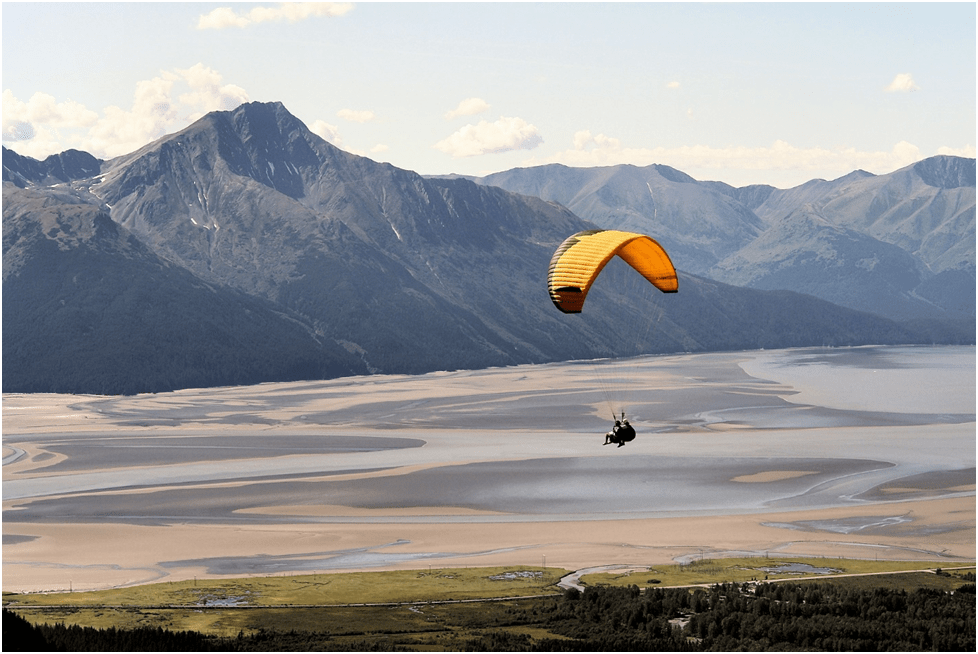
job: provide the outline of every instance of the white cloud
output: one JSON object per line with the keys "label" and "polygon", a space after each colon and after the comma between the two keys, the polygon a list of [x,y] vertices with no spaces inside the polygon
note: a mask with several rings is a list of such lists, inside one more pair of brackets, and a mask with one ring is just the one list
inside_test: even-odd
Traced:
{"label": "white cloud", "polygon": [[59,135],[55,132],[42,126],[35,126],[28,122],[9,124],[5,115],[4,120],[3,140],[5,146],[21,154],[41,160],[52,154],[60,152],[67,148],[60,146]]}
{"label": "white cloud", "polygon": [[676,81],[671,81],[665,86],[670,89],[675,89],[680,87],[680,82]]}
{"label": "white cloud", "polygon": [[343,109],[337,112],[337,116],[343,119],[351,122],[364,123],[374,120],[375,116],[374,112],[367,110],[359,110]]}
{"label": "white cloud", "polygon": [[332,144],[338,146],[342,143],[338,127],[321,120],[316,120],[308,127],[311,131]]}
{"label": "white cloud", "polygon": [[27,141],[32,139],[37,134],[31,122],[9,119],[5,116],[3,121],[2,138],[3,141]]}
{"label": "white cloud", "polygon": [[447,138],[435,144],[435,148],[455,158],[467,157],[491,153],[499,153],[516,150],[530,150],[542,144],[543,140],[536,127],[520,118],[510,117],[501,117],[494,122],[481,121],[476,125],[466,125]]}
{"label": "white cloud", "polygon": [[976,149],[974,145],[967,145],[961,148],[953,148],[945,146],[938,148],[936,154],[941,155],[954,156],[968,158],[976,158]]}
{"label": "white cloud", "polygon": [[230,27],[235,27],[242,28],[250,24],[250,20],[243,16],[239,17],[230,7],[222,7],[213,10],[209,13],[199,17],[198,22],[197,29],[201,30],[208,29],[222,29]]}
{"label": "white cloud", "polygon": [[910,73],[901,73],[896,75],[892,82],[884,90],[888,92],[911,92],[919,89]]}
{"label": "white cloud", "polygon": [[589,130],[583,130],[575,133],[573,140],[574,150],[583,150],[587,145],[589,143],[593,141],[593,136]]}
{"label": "white cloud", "polygon": [[247,12],[237,13],[230,7],[221,7],[199,17],[197,29],[201,30],[210,29],[243,28],[265,22],[277,22],[285,20],[294,23],[311,17],[332,16],[341,16],[353,9],[353,3],[297,3],[285,2],[273,7],[256,7]]}
{"label": "white cloud", "polygon": [[190,117],[195,119],[211,111],[219,110],[224,111],[232,110],[241,104],[248,101],[248,94],[240,87],[231,84],[221,85],[221,75],[212,69],[206,67],[199,63],[188,69],[176,69],[175,73],[186,82],[191,92],[180,95],[179,100],[182,104],[196,109],[196,113]]}
{"label": "white cloud", "polygon": [[[880,175],[914,163],[925,157],[918,147],[905,141],[895,144],[890,151],[860,151],[853,148],[799,148],[779,139],[767,147],[753,147],[739,146],[720,148],[703,145],[673,147],[639,148],[624,147],[618,139],[584,130],[573,135],[572,148],[547,157],[534,157],[520,164],[529,166],[557,163],[579,167],[605,166],[627,164],[643,166],[655,163],[668,165],[684,171],[696,177],[706,171],[711,175],[724,170],[724,181],[734,177],[771,177],[770,173],[760,176],[751,173],[761,171],[798,179],[798,183],[817,177],[835,178],[860,168]],[[962,149],[940,148],[938,154],[957,154],[974,157],[974,146],[968,146]]]}
{"label": "white cloud", "polygon": [[601,134],[594,136],[589,130],[585,130],[576,132],[573,139],[574,149],[577,151],[583,151],[587,146],[592,145],[598,150],[615,151],[621,151],[620,140]]}
{"label": "white cloud", "polygon": [[103,115],[82,139],[82,149],[101,156],[112,157],[128,153],[165,134],[168,123],[176,118],[176,111],[171,100],[171,93],[174,84],[179,78],[172,73],[163,72],[162,76],[138,82],[136,86],[132,107],[127,111],[115,106],[106,107],[103,111]]}
{"label": "white cloud", "polygon": [[468,116],[486,112],[490,109],[490,105],[480,98],[473,97],[461,101],[455,110],[447,112],[444,117],[447,121],[460,116]]}
{"label": "white cloud", "polygon": [[232,109],[248,99],[248,94],[238,86],[222,83],[220,74],[198,63],[191,68],[162,71],[159,76],[136,83],[131,107],[124,109],[117,106],[106,106],[100,114],[72,101],[57,102],[51,95],[37,93],[27,102],[20,101],[8,90],[3,93],[3,136],[19,153],[39,159],[69,148],[79,148],[101,158],[110,158],[129,153],[170,132],[181,129],[207,112]]}
{"label": "white cloud", "polygon": [[55,130],[64,128],[89,127],[96,123],[98,116],[95,112],[89,110],[79,103],[69,100],[59,103],[51,95],[39,92],[34,94],[27,102],[19,101],[9,89],[3,92],[2,111],[3,115],[2,136],[4,141],[30,141],[38,137],[42,125]]}
{"label": "white cloud", "polygon": [[378,144],[371,148],[370,152],[376,154],[385,152],[389,150],[389,146],[385,144]]}

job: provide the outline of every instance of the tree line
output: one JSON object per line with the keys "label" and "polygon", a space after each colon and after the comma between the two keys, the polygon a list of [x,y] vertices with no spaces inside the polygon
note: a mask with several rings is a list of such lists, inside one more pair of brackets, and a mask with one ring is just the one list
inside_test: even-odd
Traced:
{"label": "tree line", "polygon": [[[582,593],[572,589],[558,597],[519,602],[505,611],[505,619],[466,630],[461,638],[452,641],[452,647],[462,651],[770,651],[799,650],[834,651],[976,651],[976,601],[974,575],[955,591],[920,589],[909,591],[884,588],[856,589],[823,583],[717,584],[710,588],[684,589],[589,587]],[[224,639],[193,632],[172,632],[161,628],[99,629],[59,624],[34,626],[4,608],[3,615],[4,650],[12,651],[285,651],[334,650],[359,651],[425,649],[423,643],[366,633],[356,640],[335,640],[326,632],[266,631]],[[535,626],[554,634],[553,638],[534,638],[508,627]]]}

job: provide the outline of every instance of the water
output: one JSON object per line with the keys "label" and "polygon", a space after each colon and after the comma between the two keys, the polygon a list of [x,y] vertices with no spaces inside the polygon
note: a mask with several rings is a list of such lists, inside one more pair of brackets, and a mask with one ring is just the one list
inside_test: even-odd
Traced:
{"label": "water", "polygon": [[828,574],[836,574],[841,573],[841,570],[823,567],[818,567],[802,563],[785,563],[772,566],[757,568],[760,570],[772,574],[819,574],[823,575]]}
{"label": "water", "polygon": [[882,412],[900,414],[974,414],[976,393],[975,375],[976,363],[974,347],[911,347],[876,346],[855,348],[821,348],[771,352],[754,357],[740,365],[752,377],[772,380],[792,386],[792,392],[783,397],[793,403],[850,411]]}
{"label": "water", "polygon": [[[960,483],[975,468],[975,347],[873,347],[642,357],[623,362],[627,377],[623,393],[639,437],[621,449],[602,445],[609,420],[602,415],[603,401],[585,366],[572,363],[424,375],[362,378],[73,401],[71,411],[97,410],[100,430],[73,431],[56,424],[50,433],[19,432],[17,405],[4,399],[4,442],[32,455],[38,474],[8,474],[8,465],[24,466],[25,455],[4,466],[3,497],[22,502],[16,511],[5,511],[4,522],[128,522],[132,523],[463,522],[581,520],[716,514],[840,506],[886,501],[885,485],[911,487],[897,499],[912,499],[918,487],[930,498],[975,493]],[[133,422],[151,421],[160,411],[181,418],[172,425],[133,429]],[[258,417],[254,427],[240,424],[242,405]],[[325,505],[348,507],[346,512],[304,509]],[[299,507],[294,511],[265,511],[262,507]],[[153,492],[112,493],[107,491],[142,488]],[[40,400],[18,396],[27,407]]]}

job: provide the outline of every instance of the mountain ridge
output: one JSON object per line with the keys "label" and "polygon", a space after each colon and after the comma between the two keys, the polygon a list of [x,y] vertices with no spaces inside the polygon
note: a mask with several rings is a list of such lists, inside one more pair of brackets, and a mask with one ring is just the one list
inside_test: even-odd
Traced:
{"label": "mountain ridge", "polygon": [[194,386],[254,384],[268,379],[293,380],[364,373],[367,369],[345,350],[320,342],[306,326],[284,314],[281,309],[258,298],[200,280],[185,269],[156,255],[124,227],[113,221],[100,205],[66,193],[62,203],[50,204],[50,196],[27,189],[4,190],[3,349],[3,392],[133,393],[162,391]]}
{"label": "mountain ridge", "polygon": [[[840,284],[837,266],[854,268],[876,259],[892,258],[895,245],[915,261],[909,267],[920,272],[918,286],[907,289],[896,268],[880,268],[872,277],[893,274],[894,280],[872,279],[872,286],[884,296],[874,297],[873,312],[892,319],[954,319],[975,317],[975,160],[941,155],[924,160],[884,176],[857,170],[832,181],[812,180],[789,190],[760,185],[736,188],[721,182],[699,182],[687,175],[661,174],[669,167],[628,165],[575,169],[552,165],[499,172],[474,181],[522,193],[538,193],[547,200],[557,201],[604,228],[623,228],[650,234],[678,256],[689,271],[719,280],[730,279],[741,286],[802,291],[850,308],[865,309],[869,286],[863,292],[853,285],[867,281],[865,274]],[[778,262],[805,256],[812,244],[807,236],[796,242],[784,238],[783,221],[799,211],[821,217],[824,241],[832,238],[830,225],[849,229],[853,249],[837,248],[832,257],[821,257],[822,267],[809,266],[805,278],[779,276],[766,257],[773,255]],[[950,288],[943,288],[935,280],[954,280]],[[770,244],[779,241],[777,254]]]}
{"label": "mountain ridge", "polygon": [[[5,313],[4,352],[59,352],[57,364],[48,365],[47,389],[64,388],[51,370],[71,370],[71,379],[104,378],[110,363],[120,366],[107,348],[104,364],[84,336],[92,316],[64,294],[65,280],[86,279],[91,287],[78,297],[99,297],[112,330],[128,331],[129,360],[160,342],[174,348],[186,374],[166,369],[164,356],[143,384],[131,378],[93,392],[140,392],[190,385],[234,384],[267,364],[264,381],[283,379],[304,369],[312,378],[364,373],[410,373],[650,353],[826,345],[931,342],[935,334],[951,343],[974,339],[967,329],[946,323],[909,326],[797,293],[742,289],[688,272],[682,247],[670,251],[680,270],[680,294],[668,297],[647,291],[630,268],[614,260],[605,270],[578,321],[553,310],[544,282],[552,250],[569,234],[596,226],[557,202],[459,178],[430,178],[339,150],[310,131],[280,103],[249,103],[233,111],[213,113],[130,154],[100,163],[98,173],[51,185],[53,168],[35,164],[4,149],[4,297]],[[708,204],[735,216],[730,224],[716,221],[705,208],[691,216],[665,216],[676,225],[693,222],[688,249],[754,242],[766,226],[744,203],[716,188],[707,190]],[[663,191],[677,185],[698,194],[702,184],[672,167],[658,166],[653,181],[633,193],[636,200],[650,201],[653,214],[682,204],[685,196],[669,197]],[[110,219],[132,248],[91,250],[98,239],[66,235],[85,232],[80,223],[59,224],[74,211],[94,226]],[[183,322],[208,324],[223,340],[172,343]],[[29,359],[12,357],[3,390],[33,388],[15,374]],[[173,308],[170,318],[153,308],[145,280],[153,280]],[[140,341],[149,315],[165,324]],[[639,215],[622,203],[622,225]],[[85,360],[73,364],[72,348],[85,353]],[[268,353],[275,351],[281,365],[268,364]],[[79,381],[69,392],[90,392]],[[33,331],[25,316],[46,329]],[[309,352],[306,368],[300,365],[302,351]],[[44,272],[59,270],[61,283]],[[758,202],[765,189],[749,191]],[[192,362],[213,361],[213,369]]]}

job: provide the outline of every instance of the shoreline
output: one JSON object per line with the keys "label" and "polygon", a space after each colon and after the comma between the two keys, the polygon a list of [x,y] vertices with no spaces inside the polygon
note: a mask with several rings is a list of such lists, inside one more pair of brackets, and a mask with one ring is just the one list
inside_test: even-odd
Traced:
{"label": "shoreline", "polygon": [[[4,547],[3,592],[54,592],[92,590],[167,581],[411,569],[539,565],[575,570],[603,565],[650,565],[675,563],[684,557],[756,556],[906,560],[946,560],[950,563],[975,561],[974,496],[948,499],[911,501],[817,510],[692,517],[529,523],[351,523],[263,525],[190,525],[142,526],[111,524],[33,524],[4,522],[4,532],[36,536],[31,543],[32,556],[10,555],[21,547]],[[824,531],[824,523],[862,521],[870,526],[848,533]],[[47,552],[59,554],[57,564],[41,563]],[[823,523],[823,529],[806,528],[806,524]],[[112,544],[126,543],[124,555]]]}
{"label": "shoreline", "polygon": [[[665,355],[624,361],[625,398],[639,437],[625,448],[602,448],[608,413],[587,365],[568,364],[188,390],[128,397],[5,394],[3,398],[3,591],[81,590],[166,580],[414,568],[545,564],[570,570],[603,565],[668,563],[690,555],[753,552],[790,555],[975,560],[975,347],[878,347]],[[955,391],[896,403],[915,389],[908,379],[936,378]]]}

